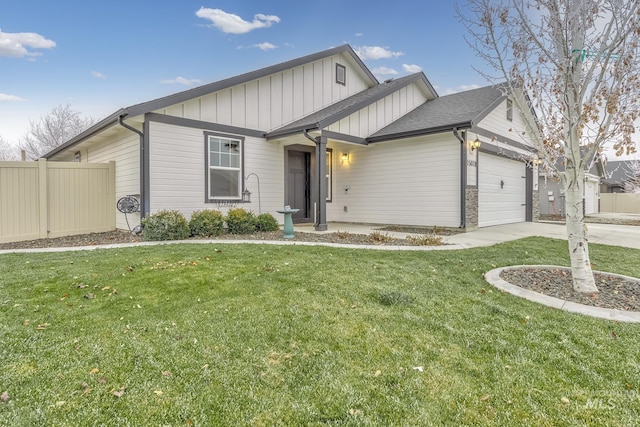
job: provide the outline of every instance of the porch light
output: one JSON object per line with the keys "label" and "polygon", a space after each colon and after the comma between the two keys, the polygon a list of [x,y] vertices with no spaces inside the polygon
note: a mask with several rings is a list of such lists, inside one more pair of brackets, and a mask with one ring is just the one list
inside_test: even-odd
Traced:
{"label": "porch light", "polygon": [[479,149],[481,145],[481,142],[477,136],[476,139],[473,141],[469,143],[470,147],[472,151],[475,150]]}
{"label": "porch light", "polygon": [[343,153],[341,156],[341,160],[344,164],[344,162],[348,162],[349,160],[349,154],[347,153]]}

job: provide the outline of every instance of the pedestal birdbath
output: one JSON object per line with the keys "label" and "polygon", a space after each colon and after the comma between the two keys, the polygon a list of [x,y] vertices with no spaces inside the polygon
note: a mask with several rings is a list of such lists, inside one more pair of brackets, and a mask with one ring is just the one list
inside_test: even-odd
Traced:
{"label": "pedestal birdbath", "polygon": [[285,206],[283,210],[277,210],[278,213],[284,214],[284,229],[283,227],[284,234],[284,238],[294,238],[294,230],[293,223],[292,214],[297,213],[300,209],[291,209],[290,206]]}

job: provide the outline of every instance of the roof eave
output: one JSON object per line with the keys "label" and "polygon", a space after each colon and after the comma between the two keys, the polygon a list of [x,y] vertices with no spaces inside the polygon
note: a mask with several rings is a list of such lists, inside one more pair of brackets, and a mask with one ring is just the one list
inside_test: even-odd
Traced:
{"label": "roof eave", "polygon": [[366,138],[367,143],[372,143],[388,141],[426,135],[430,135],[449,131],[469,129],[473,127],[473,121],[441,126],[425,129],[408,131],[385,135],[375,136]]}
{"label": "roof eave", "polygon": [[80,143],[85,140],[118,123],[120,117],[128,113],[127,109],[119,109],[119,110],[85,130],[76,136],[45,154],[42,157],[49,159],[63,151]]}

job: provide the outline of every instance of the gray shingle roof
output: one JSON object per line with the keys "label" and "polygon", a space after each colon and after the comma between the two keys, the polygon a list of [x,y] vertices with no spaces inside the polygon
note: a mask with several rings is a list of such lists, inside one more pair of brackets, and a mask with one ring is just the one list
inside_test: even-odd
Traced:
{"label": "gray shingle roof", "polygon": [[371,135],[366,141],[374,142],[411,136],[439,132],[455,128],[470,128],[484,117],[498,104],[506,97],[501,85],[494,85],[440,97],[427,102],[399,119]]}

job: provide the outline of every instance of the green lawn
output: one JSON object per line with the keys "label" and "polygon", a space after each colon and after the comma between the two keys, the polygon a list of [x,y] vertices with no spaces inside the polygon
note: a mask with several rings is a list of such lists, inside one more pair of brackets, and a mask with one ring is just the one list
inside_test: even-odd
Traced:
{"label": "green lawn", "polygon": [[[357,426],[488,426],[635,425],[640,417],[640,326],[595,319],[550,309],[492,289],[481,276],[493,267],[520,264],[568,264],[566,242],[537,237],[485,248],[455,251],[379,251],[317,247],[219,244],[187,244],[63,253],[1,255],[0,263],[0,394],[0,426],[77,426],[81,425],[134,426],[350,425]],[[640,277],[640,250],[591,245],[594,269]]]}

